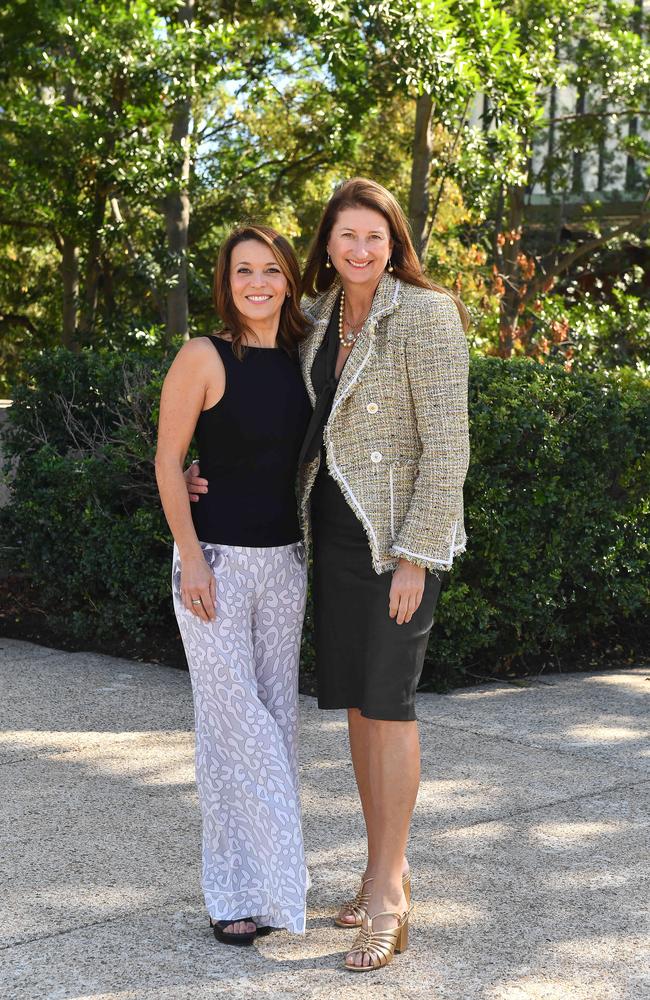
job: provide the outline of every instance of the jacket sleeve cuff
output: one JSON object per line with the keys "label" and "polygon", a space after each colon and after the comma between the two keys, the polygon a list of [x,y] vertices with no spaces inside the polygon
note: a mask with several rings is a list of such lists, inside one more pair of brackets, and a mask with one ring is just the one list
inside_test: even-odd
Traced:
{"label": "jacket sleeve cuff", "polygon": [[454,557],[465,550],[465,545],[455,546],[457,527],[457,522],[452,532],[450,548],[444,553],[420,551],[418,547],[400,543],[399,539],[390,547],[390,554],[397,558],[403,558],[416,565],[434,572],[451,570]]}

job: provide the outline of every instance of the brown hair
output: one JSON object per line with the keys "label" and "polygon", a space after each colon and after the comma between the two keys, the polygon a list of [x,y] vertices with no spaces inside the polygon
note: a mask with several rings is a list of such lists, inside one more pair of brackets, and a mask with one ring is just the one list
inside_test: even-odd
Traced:
{"label": "brown hair", "polygon": [[393,246],[391,257],[394,276],[411,285],[435,290],[450,296],[457,306],[464,329],[469,327],[469,314],[460,299],[449,289],[430,281],[424,273],[412,242],[407,220],[399,204],[392,194],[380,184],[365,178],[354,178],[338,186],[325,208],[309,251],[303,277],[303,292],[307,295],[313,297],[329,288],[337,274],[335,268],[326,268],[327,246],[332,228],[340,212],[346,208],[361,207],[370,208],[380,213],[388,224]]}
{"label": "brown hair", "polygon": [[287,281],[289,294],[282,306],[277,339],[278,345],[293,354],[309,331],[309,323],[300,308],[300,267],[294,251],[289,241],[275,230],[263,225],[252,224],[237,228],[231,232],[221,247],[214,270],[213,289],[213,304],[224,325],[224,332],[231,334],[234,354],[241,360],[245,352],[245,344],[241,342],[244,334],[253,333],[246,325],[245,319],[235,307],[230,284],[230,262],[233,249],[239,244],[247,240],[255,240],[269,247]]}

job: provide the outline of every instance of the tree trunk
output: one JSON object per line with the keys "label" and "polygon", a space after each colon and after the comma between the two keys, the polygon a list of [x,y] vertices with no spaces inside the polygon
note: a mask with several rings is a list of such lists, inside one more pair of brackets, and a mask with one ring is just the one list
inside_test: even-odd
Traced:
{"label": "tree trunk", "polygon": [[518,256],[520,250],[524,216],[525,186],[509,187],[508,196],[507,221],[507,230],[504,234],[505,240],[501,252],[502,263],[500,269],[506,289],[501,297],[499,327],[499,355],[508,358],[512,353],[517,330],[520,303],[522,290],[520,286]]}
{"label": "tree trunk", "polygon": [[437,191],[433,206],[426,220],[424,241],[419,253],[420,260],[424,263],[426,259],[436,217],[443,195],[445,183],[449,173],[457,146],[459,142],[466,119],[471,97],[468,96],[462,115],[458,123],[453,141],[439,179]]}
{"label": "tree trunk", "polygon": [[102,283],[103,301],[104,299],[107,320],[111,323],[116,312],[115,292],[112,262],[106,253],[102,253],[101,261]]}
{"label": "tree trunk", "polygon": [[[175,335],[179,334],[188,339],[188,302],[187,255],[190,212],[189,182],[190,174],[190,145],[191,93],[185,96],[174,106],[171,139],[173,147],[177,147],[179,153],[175,175],[175,184],[165,200],[165,222],[170,263],[167,279],[168,284],[166,330],[168,340]],[[187,27],[193,22],[195,14],[195,0],[186,0],[177,12],[176,21]]]}
{"label": "tree trunk", "polygon": [[62,342],[68,349],[76,349],[76,337],[79,288],[79,250],[74,240],[68,236],[63,236],[61,243],[61,259],[60,270],[63,288],[63,311]]}
{"label": "tree trunk", "polygon": [[418,98],[416,105],[415,130],[409,201],[409,219],[416,251],[421,260],[426,247],[427,239],[427,227],[429,208],[429,179],[433,148],[432,123],[433,104],[431,96],[425,93]]}
{"label": "tree trunk", "polygon": [[103,182],[97,180],[90,226],[90,236],[85,269],[83,302],[79,326],[80,340],[87,343],[94,328],[97,310],[101,269],[101,239],[100,234],[104,221],[107,195],[107,191]]}
{"label": "tree trunk", "polygon": [[[78,350],[77,333],[79,297],[79,249],[76,241],[69,233],[60,237],[56,236],[57,246],[61,254],[60,270],[63,288],[62,305],[62,342],[67,349]],[[69,79],[63,83],[64,100],[66,105],[70,107],[75,106],[80,102],[73,83]]]}

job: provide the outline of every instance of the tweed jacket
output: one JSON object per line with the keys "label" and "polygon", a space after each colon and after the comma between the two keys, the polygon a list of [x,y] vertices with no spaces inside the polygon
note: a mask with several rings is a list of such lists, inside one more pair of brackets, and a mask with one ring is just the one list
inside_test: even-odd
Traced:
{"label": "tweed jacket", "polygon": [[[434,572],[450,569],[455,555],[465,549],[466,539],[463,517],[463,485],[468,466],[469,454],[467,401],[468,347],[455,301],[443,293],[407,285],[386,272],[380,280],[369,314],[341,374],[323,437],[328,468],[366,531],[376,573],[394,569],[402,557]],[[302,300],[303,309],[313,325],[313,331],[300,347],[301,371],[313,406],[316,398],[311,378],[311,368],[341,287],[339,278],[319,298]],[[300,469],[300,514],[306,546],[310,545],[309,498],[320,462],[320,455]]]}

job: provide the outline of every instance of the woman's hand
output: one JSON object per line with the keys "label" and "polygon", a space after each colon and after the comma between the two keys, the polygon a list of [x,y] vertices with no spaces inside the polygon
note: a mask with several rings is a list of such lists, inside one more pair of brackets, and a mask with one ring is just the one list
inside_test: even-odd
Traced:
{"label": "woman's hand", "polygon": [[199,494],[206,494],[208,491],[208,479],[199,478],[200,474],[200,470],[198,462],[193,462],[183,473],[190,500],[194,502],[199,501]]}
{"label": "woman's hand", "polygon": [[[186,609],[205,622],[212,621],[216,619],[216,583],[215,578],[201,551],[199,555],[187,558],[181,558],[181,579],[180,590],[181,598]],[[200,603],[192,603],[196,601]]]}
{"label": "woman's hand", "polygon": [[397,625],[408,623],[421,603],[424,591],[426,570],[404,559],[400,559],[398,565],[393,574],[389,597],[389,616],[393,618],[397,617]]}

